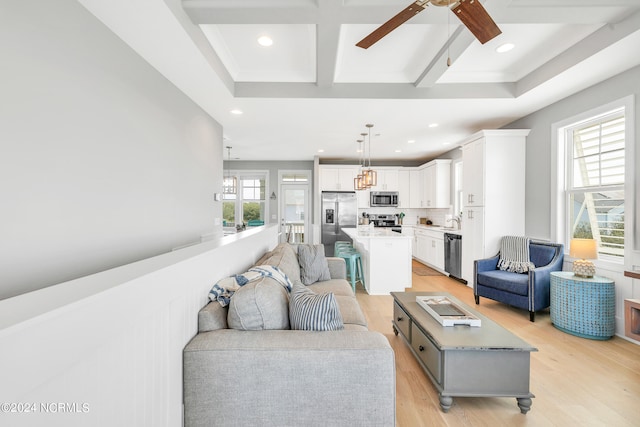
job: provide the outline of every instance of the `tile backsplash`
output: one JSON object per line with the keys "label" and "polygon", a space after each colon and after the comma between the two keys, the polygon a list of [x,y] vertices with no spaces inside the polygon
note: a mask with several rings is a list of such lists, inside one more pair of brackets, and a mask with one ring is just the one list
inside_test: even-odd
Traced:
{"label": "tile backsplash", "polygon": [[433,222],[434,225],[448,225],[446,222],[446,215],[451,213],[451,209],[401,209],[389,207],[378,207],[374,208],[358,209],[359,216],[362,216],[363,211],[369,214],[385,214],[390,215],[402,213],[406,214],[403,221],[405,225],[411,225],[419,223],[419,217],[425,217]]}

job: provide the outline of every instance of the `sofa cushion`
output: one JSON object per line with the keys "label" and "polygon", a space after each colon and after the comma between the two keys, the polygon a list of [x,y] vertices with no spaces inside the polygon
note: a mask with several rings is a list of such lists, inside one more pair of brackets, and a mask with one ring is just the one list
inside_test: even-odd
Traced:
{"label": "sofa cushion", "polygon": [[271,253],[271,255],[266,260],[262,260],[263,264],[275,266],[284,272],[291,281],[293,283],[302,283],[300,279],[300,267],[298,261],[298,257],[292,246],[287,243],[280,243]]}
{"label": "sofa cushion", "polygon": [[342,279],[332,279],[327,281],[319,282],[309,285],[312,290],[317,293],[332,293],[337,296],[340,295],[349,296],[353,296],[354,294],[350,284],[346,280]]}
{"label": "sofa cushion", "polygon": [[228,307],[224,307],[217,302],[211,302],[201,309],[198,314],[198,331],[203,332],[228,328],[227,318],[228,312]]}
{"label": "sofa cushion", "polygon": [[342,319],[344,324],[354,324],[362,326],[366,328],[367,324],[366,319],[354,295],[349,296],[335,295],[335,298],[339,308]]}
{"label": "sofa cushion", "polygon": [[524,296],[528,295],[528,283],[529,275],[510,272],[498,270],[489,271],[477,273],[477,285],[489,287]]}
{"label": "sofa cushion", "polygon": [[344,326],[339,307],[335,297],[332,293],[322,294],[317,294],[307,287],[301,284],[294,284],[290,297],[289,312],[291,329],[317,331],[328,331],[344,329]]}
{"label": "sofa cushion", "polygon": [[300,276],[303,284],[308,285],[320,281],[326,281],[331,279],[331,277],[327,261],[325,257],[324,249],[324,245],[298,245],[298,259],[300,267]]}
{"label": "sofa cushion", "polygon": [[250,282],[237,290],[231,298],[227,319],[229,328],[244,330],[289,329],[288,294],[285,288],[276,280],[270,277],[263,277],[262,279]]}

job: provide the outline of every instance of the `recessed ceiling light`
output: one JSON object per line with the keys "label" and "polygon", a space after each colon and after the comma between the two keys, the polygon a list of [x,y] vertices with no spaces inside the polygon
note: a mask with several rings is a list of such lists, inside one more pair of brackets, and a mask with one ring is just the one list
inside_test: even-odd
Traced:
{"label": "recessed ceiling light", "polygon": [[434,128],[439,126],[438,123],[432,123],[427,126],[430,128]]}
{"label": "recessed ceiling light", "polygon": [[266,36],[260,36],[257,41],[260,45],[266,47],[270,46],[273,44],[273,40],[270,37]]}
{"label": "recessed ceiling light", "polygon": [[504,53],[509,51],[513,49],[516,46],[512,43],[504,43],[496,48],[496,52],[500,53]]}
{"label": "recessed ceiling light", "polygon": [[449,142],[444,142],[443,144],[444,146],[448,146],[452,144]]}
{"label": "recessed ceiling light", "polygon": [[239,109],[234,109],[230,110],[230,113],[235,115],[239,115],[243,114],[243,111]]}
{"label": "recessed ceiling light", "polygon": [[396,153],[400,153],[403,152],[399,149],[396,149],[395,152]]}
{"label": "recessed ceiling light", "polygon": [[325,152],[324,151],[324,149],[320,149],[316,152],[321,153]]}
{"label": "recessed ceiling light", "polygon": [[413,140],[408,140],[407,143],[409,144],[413,144],[417,141]]}
{"label": "recessed ceiling light", "polygon": [[363,150],[361,149],[356,150],[357,153],[362,153]]}

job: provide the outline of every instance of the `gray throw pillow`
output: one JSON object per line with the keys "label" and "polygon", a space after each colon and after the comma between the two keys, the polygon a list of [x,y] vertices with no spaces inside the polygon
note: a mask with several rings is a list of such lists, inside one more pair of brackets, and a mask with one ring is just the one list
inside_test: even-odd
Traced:
{"label": "gray throw pillow", "polygon": [[305,244],[305,245],[298,245],[298,259],[300,266],[300,270],[301,282],[306,285],[309,285],[319,281],[327,281],[331,279],[329,268],[324,252],[324,246],[320,244],[316,245]]}
{"label": "gray throw pillow", "polygon": [[238,289],[231,298],[228,310],[227,320],[229,328],[243,330],[276,330],[289,329],[288,300],[288,291],[277,281],[269,276],[250,282]]}
{"label": "gray throw pillow", "polygon": [[291,329],[299,330],[320,331],[328,331],[344,329],[343,320],[335,297],[333,293],[321,294],[317,294],[307,287],[300,284],[294,284],[290,297],[289,308],[290,323]]}

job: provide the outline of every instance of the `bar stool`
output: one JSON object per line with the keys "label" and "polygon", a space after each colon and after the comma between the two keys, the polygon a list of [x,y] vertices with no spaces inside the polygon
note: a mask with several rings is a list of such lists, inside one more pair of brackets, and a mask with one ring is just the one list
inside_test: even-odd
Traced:
{"label": "bar stool", "polygon": [[347,267],[347,271],[354,295],[356,291],[356,281],[360,281],[364,289],[365,283],[361,255],[353,248],[342,247],[335,255],[344,259]]}
{"label": "bar stool", "polygon": [[339,256],[337,255],[342,249],[346,249],[353,248],[352,243],[347,241],[336,241],[334,244],[334,252],[335,256]]}

